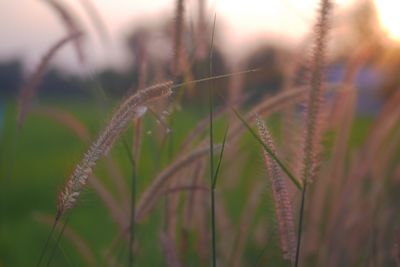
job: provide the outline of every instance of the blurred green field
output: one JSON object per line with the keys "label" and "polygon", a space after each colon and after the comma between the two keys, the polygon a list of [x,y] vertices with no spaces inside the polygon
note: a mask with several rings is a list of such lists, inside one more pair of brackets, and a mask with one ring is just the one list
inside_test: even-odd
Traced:
{"label": "blurred green field", "polygon": [[[6,103],[3,130],[0,141],[0,266],[32,266],[36,263],[50,228],[34,219],[36,213],[55,214],[57,194],[71,171],[81,158],[88,146],[71,131],[59,123],[43,116],[32,114],[28,115],[22,130],[17,130],[15,106],[11,103]],[[156,139],[157,124],[154,118],[148,113],[144,116],[143,135],[138,177],[139,194],[151,180],[176,155],[181,140],[200,119],[207,115],[206,110],[185,108],[175,114],[172,120],[170,140],[161,145]],[[111,217],[96,194],[89,188],[84,193],[77,208],[73,210],[68,223],[89,245],[99,262],[97,266],[103,266],[101,260],[118,232]],[[225,194],[224,200],[232,220],[237,227],[244,204],[254,179],[261,179],[265,177],[261,160],[254,160],[260,152],[256,143],[246,134],[242,156],[247,162],[241,172],[238,186]],[[138,266],[163,266],[164,262],[159,244],[159,232],[161,221],[162,203],[158,203],[158,210],[142,223],[137,226],[137,239],[140,245],[136,260]],[[43,105],[60,107],[71,112],[87,126],[94,137],[106,122],[112,108],[99,109],[96,105],[83,102],[48,103]],[[54,259],[53,266],[86,266],[74,246],[63,237]],[[121,169],[128,187],[131,172],[126,150],[121,139],[114,147],[111,154]],[[362,142],[371,121],[369,118],[358,118],[354,125],[351,140],[352,146],[356,147]],[[271,242],[268,248],[268,262],[276,262],[276,266],[287,266],[280,261],[279,247]],[[265,204],[261,205],[255,221],[262,216],[274,215],[269,196],[265,193]],[[246,250],[246,256],[254,262],[264,249],[251,243]],[[94,172],[107,184],[111,184],[104,165],[104,159],[100,161]],[[114,257],[122,262],[127,259],[126,244],[122,242],[115,249]],[[226,123],[224,119],[217,122],[216,141],[222,140],[222,133]],[[132,143],[132,126],[124,135],[123,140],[128,143]],[[279,132],[279,118],[274,118],[271,122],[274,132]],[[199,266],[197,256],[189,257],[190,266]],[[221,173],[230,166],[224,165]]]}

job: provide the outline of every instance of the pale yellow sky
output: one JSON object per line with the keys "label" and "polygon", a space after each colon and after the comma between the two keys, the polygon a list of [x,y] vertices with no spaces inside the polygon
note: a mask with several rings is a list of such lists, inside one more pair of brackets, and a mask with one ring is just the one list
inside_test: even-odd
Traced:
{"label": "pale yellow sky", "polygon": [[[237,53],[255,45],[262,40],[268,39],[277,41],[284,38],[295,43],[300,41],[310,28],[317,5],[318,0],[209,0],[206,5],[207,15],[211,17],[217,12],[217,26],[226,26],[218,40],[226,47],[230,53]],[[129,29],[144,23],[144,21],[154,22],[162,18],[173,19],[174,0],[92,0],[104,20],[113,41],[111,47],[105,49],[100,43],[88,18],[81,5],[79,0],[64,0],[63,2],[77,14],[89,36],[86,46],[88,55],[88,69],[105,65],[122,66],[126,63],[126,55],[122,36],[127,33]],[[0,0],[0,34],[2,38],[0,45],[0,60],[22,55],[25,63],[31,67],[39,60],[44,51],[65,33],[63,26],[50,8],[40,0]],[[70,47],[65,47],[54,60],[56,64],[61,64],[72,70],[83,69],[76,60],[74,53]],[[193,20],[198,0],[187,0],[187,20]],[[336,10],[342,10],[350,6],[355,0],[335,0]],[[397,0],[385,0],[389,2]]]}

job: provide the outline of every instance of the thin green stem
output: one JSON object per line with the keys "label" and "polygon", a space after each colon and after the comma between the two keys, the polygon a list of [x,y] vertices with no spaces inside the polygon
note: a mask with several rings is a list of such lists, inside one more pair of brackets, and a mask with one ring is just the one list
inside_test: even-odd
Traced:
{"label": "thin green stem", "polygon": [[223,139],[222,146],[220,154],[219,159],[215,173],[213,178],[212,187],[214,189],[216,188],[217,180],[219,172],[221,165],[224,152],[226,140],[227,140],[227,135],[229,127],[227,127],[225,131],[224,137]]}
{"label": "thin green stem", "polygon": [[304,214],[305,198],[306,193],[307,183],[305,183],[302,191],[301,202],[300,212],[298,226],[297,245],[296,251],[295,262],[294,267],[298,267],[300,254],[301,242],[302,233],[303,221]]}
{"label": "thin green stem", "polygon": [[134,266],[134,256],[133,249],[135,237],[135,229],[136,197],[136,184],[137,176],[136,169],[135,158],[132,152],[129,147],[128,142],[124,139],[123,138],[123,143],[125,148],[132,167],[132,174],[131,179],[132,177],[131,186],[131,193],[130,214],[130,221],[129,228],[130,232],[129,234],[128,255],[128,266],[130,267]]}
{"label": "thin green stem", "polygon": [[[209,116],[210,130],[209,134],[210,146],[210,183],[212,187],[210,191],[211,195],[211,217],[212,239],[212,267],[216,267],[216,244],[215,209],[215,199],[214,176],[214,152],[213,129],[213,89],[212,82],[210,82],[209,91]],[[212,36],[210,50],[210,54],[209,58],[210,62],[209,69],[210,67],[210,76],[212,76],[213,70],[213,51],[214,39],[216,20],[216,12],[214,15],[214,19],[212,32]]]}
{"label": "thin green stem", "polygon": [[136,193],[136,177],[137,179],[135,162],[132,158],[132,168],[131,195],[131,206],[130,211],[131,209],[130,220],[130,228],[129,249],[129,265],[127,266],[131,267],[134,266],[133,248],[135,237],[135,221]]}
{"label": "thin green stem", "polygon": [[215,215],[215,189],[212,189],[211,192],[211,214],[212,214],[211,218],[212,236],[212,266],[215,267],[216,267],[216,234]]}
{"label": "thin green stem", "polygon": [[48,267],[49,267],[55,254],[57,248],[61,240],[61,238],[63,234],[67,224],[69,216],[67,216],[60,232],[58,236],[55,244],[51,252],[50,256],[46,265]]}
{"label": "thin green stem", "polygon": [[55,219],[52,226],[43,248],[38,261],[36,265],[36,267],[39,267],[44,257],[45,253],[49,244],[49,242],[52,236],[59,221],[58,219]]}
{"label": "thin green stem", "polygon": [[173,85],[172,87],[171,85],[171,89],[174,89],[179,88],[185,85],[194,84],[210,81],[227,78],[237,75],[241,75],[262,70],[262,68],[255,68],[253,69],[247,70],[230,73],[220,75],[212,76],[191,81],[189,81]]}

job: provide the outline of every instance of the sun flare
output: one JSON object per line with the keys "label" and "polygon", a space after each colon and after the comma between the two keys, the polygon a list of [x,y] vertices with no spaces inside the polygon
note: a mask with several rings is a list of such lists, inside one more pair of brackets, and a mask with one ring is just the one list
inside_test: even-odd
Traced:
{"label": "sun flare", "polygon": [[392,0],[375,0],[375,4],[377,11],[379,21],[382,28],[387,34],[389,38],[400,42],[400,17],[399,13],[400,7],[400,2]]}

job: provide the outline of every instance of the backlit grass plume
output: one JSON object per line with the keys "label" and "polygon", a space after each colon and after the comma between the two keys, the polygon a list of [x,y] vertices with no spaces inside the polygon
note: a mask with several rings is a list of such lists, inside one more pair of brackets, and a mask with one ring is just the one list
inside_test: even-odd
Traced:
{"label": "backlit grass plume", "polygon": [[171,90],[172,82],[164,82],[139,91],[125,100],[119,107],[114,114],[104,130],[90,147],[79,164],[78,164],[68,180],[64,188],[59,195],[56,220],[58,220],[64,213],[75,205],[79,197],[81,192],[93,170],[93,168],[100,157],[106,155],[116,140],[127,127],[129,122],[135,116],[137,108],[149,102],[161,97],[166,97],[170,95],[172,91]]}
{"label": "backlit grass plume", "polygon": [[[283,179],[282,172],[279,166],[271,156],[263,149],[265,163],[268,171],[268,174],[271,180],[273,197],[275,202],[275,209],[279,230],[281,247],[283,258],[289,260],[293,263],[294,261],[296,250],[296,237],[291,203],[286,185]],[[260,117],[256,117],[257,127],[262,141],[270,147],[273,152],[275,152],[274,143],[272,137],[263,121],[262,121]]]}
{"label": "backlit grass plume", "polygon": [[174,30],[174,53],[175,57],[173,69],[173,73],[176,75],[180,75],[182,71],[182,66],[183,42],[184,19],[184,0],[177,0],[176,3],[176,10]]}
{"label": "backlit grass plume", "polygon": [[317,164],[316,156],[318,153],[319,142],[320,140],[319,135],[320,135],[319,131],[322,100],[324,91],[323,88],[323,75],[325,63],[325,54],[327,38],[328,24],[328,15],[330,10],[331,4],[329,0],[322,0],[319,12],[319,17],[315,29],[315,41],[312,55],[309,78],[309,93],[307,105],[306,124],[306,130],[303,151],[304,153],[302,178],[305,183],[312,180],[315,175],[315,171]]}
{"label": "backlit grass plume", "polygon": [[[51,7],[58,16],[63,24],[67,32],[70,34],[81,30],[82,28],[79,23],[78,20],[77,16],[73,15],[73,14],[62,2],[54,0],[42,0],[45,2]],[[74,45],[77,56],[78,59],[81,64],[85,61],[85,56],[83,51],[82,40],[83,39],[75,39],[74,41]]]}
{"label": "backlit grass plume", "polygon": [[65,45],[71,41],[82,37],[82,32],[73,32],[64,37],[51,46],[47,52],[45,53],[40,62],[25,84],[22,88],[19,95],[18,100],[18,117],[17,122],[19,127],[21,127],[25,118],[26,114],[29,110],[31,101],[41,83],[47,67],[50,61],[57,52]]}
{"label": "backlit grass plume", "polygon": [[332,3],[328,0],[320,0],[320,8],[318,13],[318,17],[314,31],[315,37],[310,66],[309,79],[309,93],[307,105],[306,124],[306,128],[303,147],[303,164],[301,176],[304,185],[302,190],[300,211],[298,229],[298,236],[295,261],[294,267],[299,266],[299,261],[301,242],[305,201],[306,192],[308,183],[314,178],[318,164],[316,156],[319,152],[319,144],[321,137],[320,128],[320,123],[322,100],[324,91],[323,88],[323,75],[325,63],[325,54],[328,28],[328,17]]}

